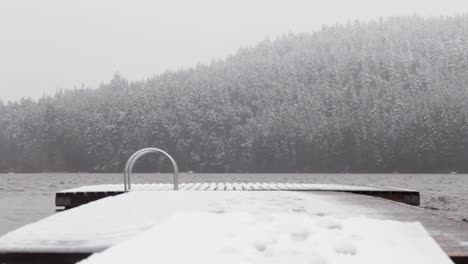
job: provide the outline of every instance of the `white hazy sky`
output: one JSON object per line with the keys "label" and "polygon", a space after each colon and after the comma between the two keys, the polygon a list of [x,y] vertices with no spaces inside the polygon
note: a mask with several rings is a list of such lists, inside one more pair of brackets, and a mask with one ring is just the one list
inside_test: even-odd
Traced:
{"label": "white hazy sky", "polygon": [[193,66],[199,62],[207,63],[213,58],[222,58],[233,53],[240,47],[254,44],[268,37],[273,38],[284,33],[313,31],[325,24],[344,23],[349,20],[359,19],[364,20],[395,15],[412,15],[435,16],[468,13],[468,0],[316,0],[163,0],[0,0],[0,99],[4,101],[13,100],[23,97],[40,98],[43,93],[52,94],[58,89],[69,89],[80,86],[95,87],[111,79],[114,72],[118,71],[129,79],[141,79],[167,70]]}

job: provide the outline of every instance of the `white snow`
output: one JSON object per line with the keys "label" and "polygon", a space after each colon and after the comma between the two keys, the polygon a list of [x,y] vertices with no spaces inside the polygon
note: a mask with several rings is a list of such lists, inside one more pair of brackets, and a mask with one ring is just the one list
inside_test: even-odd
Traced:
{"label": "white snow", "polygon": [[342,203],[330,196],[313,193],[276,191],[276,192],[253,191],[245,192],[208,192],[186,191],[181,192],[167,191],[138,191],[107,198],[50,216],[38,222],[23,227],[0,237],[0,250],[15,251],[22,251],[26,249],[38,251],[53,251],[60,252],[69,251],[84,252],[104,249],[148,229],[168,217],[180,212],[203,211],[207,212],[216,211],[244,211],[253,213],[274,212],[306,212],[310,214],[345,215],[375,212],[365,206]]}
{"label": "white snow", "polygon": [[331,216],[319,216],[302,213],[269,213],[255,214],[240,211],[236,212],[201,212],[179,213],[168,218],[146,231],[101,253],[97,253],[79,263],[83,264],[156,263],[220,263],[227,264],[254,263],[258,264],[265,263],[323,264],[327,263],[340,264],[371,264],[418,263],[433,264],[453,263],[449,259],[419,223],[407,223],[358,217],[344,219]]}
{"label": "white snow", "polygon": [[363,205],[346,203],[332,195],[304,192],[278,191],[273,192],[257,191],[242,192],[190,191],[177,192],[173,191],[137,191],[103,199],[69,210],[55,214],[40,221],[25,226],[0,237],[0,251],[21,251],[26,250],[38,252],[45,252],[49,251],[58,252],[86,252],[104,249],[123,241],[156,225],[175,214],[183,212],[222,212],[241,211],[255,214],[293,212],[304,212],[308,214],[331,215],[338,216],[369,214],[379,214],[374,210]]}
{"label": "white snow", "polygon": [[452,263],[419,223],[406,223],[362,217],[369,216],[380,218],[379,211],[362,204],[348,203],[345,198],[353,194],[314,192],[274,191],[224,192],[208,191],[204,192],[190,191],[179,192],[171,191],[138,191],[107,198],[59,213],[9,233],[0,238],[0,252],[93,252],[105,250],[101,253],[93,255],[82,263],[266,263],[373,263]]}
{"label": "white snow", "polygon": [[[341,184],[317,184],[295,183],[213,183],[208,182],[206,183],[179,183],[179,190],[193,190],[197,189],[204,190],[206,189],[211,190],[285,190],[314,190],[331,191],[335,190],[346,191],[381,191],[395,188],[391,187],[369,186],[339,185]],[[124,184],[105,184],[103,185],[84,186],[80,187],[61,191],[61,193],[70,192],[85,192],[124,191]],[[174,185],[167,183],[158,183],[154,184],[131,184],[132,191],[172,190]],[[207,188],[200,188],[204,185]]]}

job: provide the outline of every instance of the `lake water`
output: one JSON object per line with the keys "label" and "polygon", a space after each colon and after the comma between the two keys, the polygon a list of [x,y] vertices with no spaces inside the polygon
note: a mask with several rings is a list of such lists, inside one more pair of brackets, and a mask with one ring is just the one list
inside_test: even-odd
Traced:
{"label": "lake water", "polygon": [[[468,220],[468,175],[458,174],[180,174],[181,182],[276,182],[331,183],[365,185],[372,184],[405,188],[421,191],[421,207],[431,210],[451,218],[462,221],[464,219]],[[55,192],[66,189],[87,185],[118,183],[123,183],[123,174],[69,174],[56,173],[52,174],[0,174],[0,235],[17,228],[55,213]],[[172,182],[172,174],[133,174],[132,183],[152,183],[161,182],[168,183]]]}

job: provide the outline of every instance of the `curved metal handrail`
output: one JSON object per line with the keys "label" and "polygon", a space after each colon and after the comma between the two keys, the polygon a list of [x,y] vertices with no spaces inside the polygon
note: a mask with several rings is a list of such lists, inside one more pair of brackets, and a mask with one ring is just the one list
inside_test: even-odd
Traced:
{"label": "curved metal handrail", "polygon": [[174,171],[174,175],[173,179],[174,183],[174,190],[178,190],[178,186],[179,176],[178,167],[174,159],[166,152],[160,149],[156,148],[146,148],[139,150],[136,152],[127,160],[124,171],[124,191],[127,192],[131,189],[131,185],[130,178],[134,164],[135,164],[136,160],[145,155],[149,153],[161,153],[165,155],[171,162],[173,166]]}
{"label": "curved metal handrail", "polygon": [[141,153],[146,151],[146,147],[145,149],[141,149],[136,152],[130,156],[130,157],[127,161],[124,170],[124,187],[126,192],[129,184],[128,182],[127,184],[127,178],[129,178],[129,166],[130,164],[134,164],[133,159],[138,155]]}

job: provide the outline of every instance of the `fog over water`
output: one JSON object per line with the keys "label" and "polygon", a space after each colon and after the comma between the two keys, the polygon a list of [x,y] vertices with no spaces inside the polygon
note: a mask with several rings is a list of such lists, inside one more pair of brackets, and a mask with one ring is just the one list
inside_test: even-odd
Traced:
{"label": "fog over water", "polygon": [[403,15],[441,16],[468,13],[468,1],[460,0],[433,1],[415,0],[374,1],[368,0],[349,1],[345,0],[316,1],[296,0],[269,1],[265,0],[250,1],[246,0],[235,1],[203,0],[150,1],[146,0],[130,1],[92,0],[72,1],[48,0],[39,1],[27,0],[6,0],[0,2],[0,99],[4,101],[25,97],[38,98],[44,94],[52,94],[59,89],[71,89],[83,85],[94,88],[111,79],[114,72],[118,71],[131,80],[146,78],[167,70],[193,66],[199,63],[209,63],[212,59],[223,58],[235,52],[239,47],[253,45],[267,38],[274,38],[283,34],[315,31],[326,25],[351,21],[358,19],[362,21],[383,17]]}

